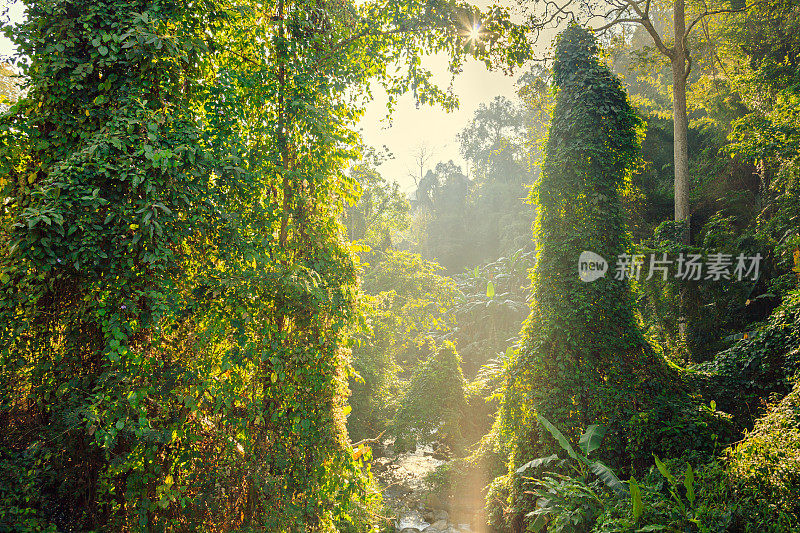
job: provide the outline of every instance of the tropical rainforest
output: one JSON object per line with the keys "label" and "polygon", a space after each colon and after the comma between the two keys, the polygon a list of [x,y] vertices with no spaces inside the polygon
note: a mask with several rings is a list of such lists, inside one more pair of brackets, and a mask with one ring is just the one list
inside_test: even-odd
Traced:
{"label": "tropical rainforest", "polygon": [[[3,19],[3,33],[16,47],[0,68],[0,532],[330,532],[365,533],[800,532],[800,0],[539,0],[473,5],[461,0],[25,0],[22,20]],[[380,91],[389,119],[404,99],[453,111],[460,101],[427,60],[436,56],[452,81],[472,61],[516,79],[517,97],[498,96],[480,105],[455,140],[466,164],[422,156],[410,191],[381,169],[387,151],[365,143],[358,124]]]}

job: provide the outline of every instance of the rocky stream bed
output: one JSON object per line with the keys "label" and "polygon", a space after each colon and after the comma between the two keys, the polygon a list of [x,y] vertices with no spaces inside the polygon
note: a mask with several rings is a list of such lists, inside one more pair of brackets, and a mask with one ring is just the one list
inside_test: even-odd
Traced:
{"label": "rocky stream bed", "polygon": [[415,450],[401,453],[395,452],[392,440],[387,440],[373,447],[372,471],[382,490],[384,501],[393,515],[396,533],[478,533],[483,530],[478,526],[476,518],[479,510],[475,505],[462,500],[455,494],[442,494],[432,491],[433,487],[426,481],[426,476],[440,466],[452,460],[446,447],[437,444],[417,446]]}

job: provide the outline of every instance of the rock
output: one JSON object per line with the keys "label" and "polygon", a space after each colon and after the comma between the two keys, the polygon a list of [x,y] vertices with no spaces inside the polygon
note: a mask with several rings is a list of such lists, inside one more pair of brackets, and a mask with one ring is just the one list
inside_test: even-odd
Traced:
{"label": "rock", "polygon": [[434,519],[429,522],[447,521],[449,517],[449,515],[447,511],[443,509],[438,509],[433,511],[433,518]]}
{"label": "rock", "polygon": [[422,533],[419,529],[411,527],[407,527],[399,531],[399,533]]}
{"label": "rock", "polygon": [[444,532],[448,530],[448,525],[446,520],[438,520],[426,528],[422,533],[431,533]]}
{"label": "rock", "polygon": [[426,507],[433,509],[440,509],[446,506],[440,497],[436,493],[432,493],[427,496],[425,501]]}
{"label": "rock", "polygon": [[443,521],[447,522],[449,516],[448,512],[442,509],[427,509],[423,514],[423,518],[427,523],[435,524]]}
{"label": "rock", "polygon": [[385,457],[381,457],[372,461],[372,469],[376,472],[381,472],[385,471],[393,464],[393,460]]}

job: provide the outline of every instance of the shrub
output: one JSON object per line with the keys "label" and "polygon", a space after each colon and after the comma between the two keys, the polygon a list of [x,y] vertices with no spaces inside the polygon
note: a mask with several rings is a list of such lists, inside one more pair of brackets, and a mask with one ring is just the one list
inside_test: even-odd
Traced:
{"label": "shrub", "polygon": [[460,364],[460,359],[453,344],[446,341],[428,361],[420,365],[411,380],[401,402],[395,422],[395,433],[399,442],[410,444],[434,440],[434,435],[457,448],[463,447],[463,438],[460,427],[467,405],[465,394],[465,381]]}
{"label": "shrub", "polygon": [[740,339],[733,347],[721,353],[712,361],[697,366],[699,370],[707,375],[713,388],[711,395],[722,410],[731,413],[740,424],[749,427],[759,413],[763,413],[770,394],[786,395],[791,389],[793,379],[800,369],[800,290],[794,290],[787,295],[781,305],[772,313],[764,326],[753,337]]}
{"label": "shrub", "polygon": [[800,384],[796,384],[791,393],[778,403],[771,406],[767,414],[758,420],[753,431],[738,445],[727,450],[728,471],[738,505],[736,514],[738,529],[745,532],[762,533],[793,531],[800,530],[800,452]]}

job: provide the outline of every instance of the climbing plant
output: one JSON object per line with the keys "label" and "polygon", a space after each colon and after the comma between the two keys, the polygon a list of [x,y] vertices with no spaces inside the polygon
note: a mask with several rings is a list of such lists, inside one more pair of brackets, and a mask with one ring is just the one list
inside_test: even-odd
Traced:
{"label": "climbing plant", "polygon": [[[0,519],[13,530],[43,528],[159,531],[246,528],[270,531],[362,531],[370,529],[378,505],[361,458],[351,450],[345,427],[350,338],[361,326],[357,263],[339,222],[345,201],[353,200],[357,186],[344,172],[359,143],[355,128],[370,80],[377,79],[393,98],[409,90],[422,102],[455,105],[452,95],[432,83],[419,58],[428,50],[448,53],[455,71],[466,56],[517,63],[525,56],[525,43],[503,10],[493,10],[484,18],[487,38],[480,46],[466,43],[461,21],[484,16],[464,4],[392,1],[388,5],[294,1],[224,3],[211,0],[187,3],[134,0],[78,1],[30,0],[26,21],[13,29],[28,80],[27,94],[0,119],[0,186],[3,190],[0,271],[0,354],[2,361],[0,418],[8,429],[0,438]],[[5,481],[26,472],[23,490],[7,490]],[[386,68],[403,65],[396,76]]]}
{"label": "climbing plant", "polygon": [[423,443],[436,438],[446,442],[451,446],[463,445],[461,429],[463,427],[467,404],[465,397],[465,382],[461,367],[461,361],[453,344],[446,340],[429,358],[417,368],[402,399],[395,419],[396,445],[405,447],[418,442]]}
{"label": "climbing plant", "polygon": [[[691,413],[683,415],[683,409],[691,410],[688,397],[678,392],[678,379],[669,375],[665,362],[654,354],[638,330],[626,278],[616,276],[613,263],[628,248],[619,193],[636,161],[641,122],[630,105],[620,83],[602,60],[594,35],[574,24],[557,37],[553,67],[555,105],[549,131],[541,177],[531,195],[539,210],[535,228],[538,258],[532,274],[532,305],[519,355],[509,364],[502,419],[512,447],[511,464],[515,469],[527,461],[557,451],[557,444],[536,419],[538,413],[573,435],[593,422],[609,427],[603,458],[622,468],[645,466],[650,451],[666,448],[678,453],[692,444],[689,434],[701,424]],[[578,260],[583,251],[591,251],[609,261],[609,271],[599,280],[584,282],[577,275]],[[511,469],[512,505],[521,514],[527,497],[519,479]],[[681,442],[674,431],[662,421],[688,419]]]}
{"label": "climbing plant", "polygon": [[137,1],[85,2],[28,1],[28,20],[16,29],[20,52],[31,60],[25,67],[28,93],[3,116],[0,163],[7,221],[1,265],[2,411],[8,425],[2,436],[3,453],[41,471],[18,500],[25,513],[45,512],[58,527],[96,528],[103,523],[113,527],[165,528],[189,497],[179,474],[194,458],[183,438],[193,432],[191,401],[177,392],[193,380],[177,346],[167,341],[181,328],[180,316],[189,305],[188,260],[215,211],[209,199],[209,163],[201,143],[202,131],[197,121],[202,59],[220,12],[214,2],[199,2],[190,9],[181,4]]}

